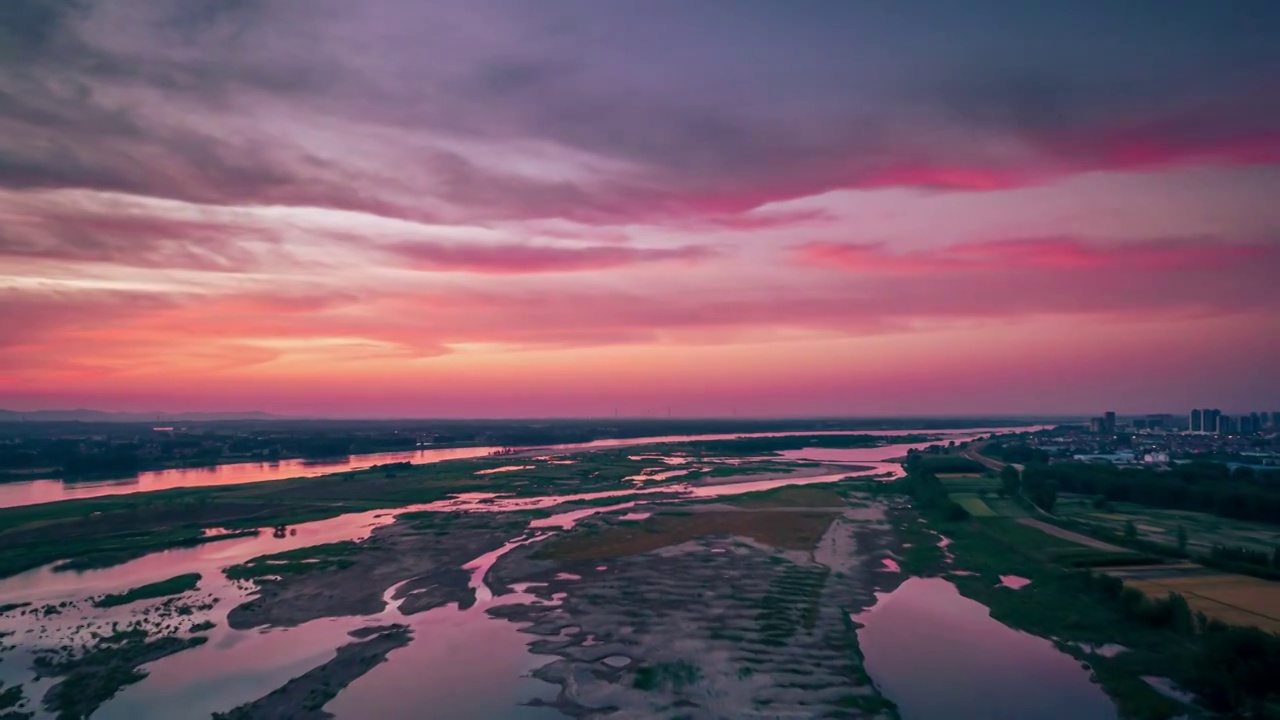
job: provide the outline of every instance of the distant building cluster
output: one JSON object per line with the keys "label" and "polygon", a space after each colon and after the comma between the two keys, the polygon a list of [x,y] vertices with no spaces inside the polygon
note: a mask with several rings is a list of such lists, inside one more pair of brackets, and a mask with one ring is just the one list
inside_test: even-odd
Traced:
{"label": "distant building cluster", "polygon": [[1112,411],[1108,411],[1101,417],[1095,417],[1090,420],[1090,430],[1095,433],[1102,434],[1115,434],[1117,428],[1116,417],[1116,413]]}
{"label": "distant building cluster", "polygon": [[1189,432],[1225,435],[1254,435],[1269,430],[1280,430],[1280,411],[1270,412],[1254,412],[1237,416],[1226,415],[1217,409],[1192,409],[1189,418]]}
{"label": "distant building cluster", "polygon": [[1153,414],[1119,417],[1112,411],[1090,419],[1088,428],[1066,425],[1056,428],[1051,432],[1025,436],[1023,442],[1029,446],[1047,453],[1050,463],[1056,459],[1107,463],[1120,466],[1143,466],[1159,470],[1198,459],[1224,463],[1231,471],[1266,472],[1277,482],[1280,478],[1280,412],[1256,412],[1229,416],[1216,409],[1197,409],[1188,414]]}
{"label": "distant building cluster", "polygon": [[1254,412],[1237,415],[1229,415],[1216,408],[1192,409],[1189,415],[1151,414],[1123,418],[1118,420],[1115,412],[1109,411],[1098,417],[1090,418],[1089,429],[1091,433],[1103,435],[1114,435],[1120,432],[1185,432],[1235,436],[1250,436],[1280,431],[1280,411],[1266,412]]}

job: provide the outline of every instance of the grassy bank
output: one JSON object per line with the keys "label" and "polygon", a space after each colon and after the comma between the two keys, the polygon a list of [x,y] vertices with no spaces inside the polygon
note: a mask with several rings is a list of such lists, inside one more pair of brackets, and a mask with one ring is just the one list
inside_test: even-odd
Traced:
{"label": "grassy bank", "polygon": [[125,592],[106,595],[94,601],[94,607],[104,608],[119,606],[142,600],[164,597],[181,594],[195,589],[201,578],[200,573],[188,573],[153,583],[133,588]]}
{"label": "grassy bank", "polygon": [[256,557],[244,563],[226,568],[224,572],[228,578],[235,580],[253,580],[276,576],[280,577],[304,573],[325,572],[344,568],[354,564],[353,556],[360,552],[360,544],[350,541],[339,542],[306,547],[274,554]]}
{"label": "grassy bank", "polygon": [[[59,569],[78,570],[116,565],[153,552],[225,539],[228,535],[205,536],[210,528],[254,529],[326,519],[348,513],[439,501],[458,493],[501,492],[517,498],[635,488],[628,478],[655,466],[655,460],[631,457],[668,449],[656,447],[591,452],[570,465],[530,459],[522,462],[533,466],[517,473],[480,474],[476,472],[510,464],[510,458],[480,458],[421,465],[376,466],[364,470],[314,477],[205,488],[186,488],[0,509],[0,544],[7,549],[0,560],[0,578],[59,561]],[[731,466],[711,460],[698,463],[714,473],[730,469],[736,474],[794,469],[774,461],[754,461]],[[646,486],[684,482],[684,477],[645,481]]]}
{"label": "grassy bank", "polygon": [[[1280,638],[1251,628],[1232,628],[1196,616],[1180,595],[1152,599],[1089,567],[1106,567],[1105,554],[1001,517],[971,517],[955,510],[940,482],[926,473],[913,473],[888,491],[908,491],[914,498],[913,509],[896,518],[910,548],[903,569],[919,575],[946,574],[963,595],[987,605],[993,617],[1008,626],[1054,640],[1060,648],[1089,666],[1125,718],[1162,719],[1202,712],[1160,694],[1141,678],[1148,676],[1167,678],[1197,693],[1200,702],[1214,710],[1242,717],[1278,718],[1276,689],[1254,677],[1273,677],[1280,668]],[[1015,575],[1032,581],[1019,591],[1001,586],[1001,575]],[[1088,651],[1088,646],[1119,644],[1126,649],[1110,658]],[[938,548],[936,532],[951,540],[946,549]]]}

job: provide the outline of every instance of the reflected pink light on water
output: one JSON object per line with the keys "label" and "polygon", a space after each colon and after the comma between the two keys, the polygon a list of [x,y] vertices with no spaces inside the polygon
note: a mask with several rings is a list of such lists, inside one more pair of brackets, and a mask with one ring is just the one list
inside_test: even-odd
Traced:
{"label": "reflected pink light on water", "polygon": [[[207,487],[316,476],[363,469],[380,464],[407,462],[419,464],[483,457],[501,449],[493,446],[479,446],[353,455],[342,460],[317,462],[298,459],[259,463],[239,463],[197,468],[187,468],[145,472],[133,478],[115,480],[67,482],[51,479],[0,484],[0,508],[21,506],[65,500],[155,491],[184,487]],[[573,451],[623,447],[646,444],[761,437],[869,434],[890,437],[914,434],[945,435],[958,442],[993,431],[1018,432],[1040,429],[1043,425],[1013,428],[987,428],[924,430],[871,430],[815,432],[735,433],[615,439],[520,448],[514,449],[522,452]],[[860,451],[867,454],[867,459],[884,459],[885,446],[854,449],[845,452]],[[864,459],[847,455],[844,459]]]}

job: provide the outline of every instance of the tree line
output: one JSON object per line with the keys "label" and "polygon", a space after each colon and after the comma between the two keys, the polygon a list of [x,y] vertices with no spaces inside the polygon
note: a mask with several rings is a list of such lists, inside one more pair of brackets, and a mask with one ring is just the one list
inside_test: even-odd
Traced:
{"label": "tree line", "polygon": [[1237,479],[1226,466],[1219,463],[1194,462],[1178,465],[1164,472],[1143,468],[1122,468],[1107,464],[1066,462],[1051,464],[1028,464],[1022,474],[1021,483],[1025,493],[1046,511],[1052,509],[1037,501],[1031,491],[1036,488],[1098,496],[1114,502],[1130,502],[1156,508],[1196,510],[1234,519],[1280,524],[1280,488],[1260,478],[1250,482]]}

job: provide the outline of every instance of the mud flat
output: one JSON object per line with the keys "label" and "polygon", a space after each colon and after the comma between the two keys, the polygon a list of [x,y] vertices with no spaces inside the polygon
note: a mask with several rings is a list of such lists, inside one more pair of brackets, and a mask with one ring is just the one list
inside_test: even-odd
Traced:
{"label": "mud flat", "polygon": [[388,653],[409,643],[413,634],[402,624],[373,628],[362,628],[349,634],[358,641],[340,647],[333,659],[290,681],[280,688],[257,700],[238,707],[228,712],[214,714],[214,720],[269,720],[277,718],[291,718],[295,720],[321,720],[334,717],[323,709],[324,705],[349,684],[385,660]]}
{"label": "mud flat", "polygon": [[103,639],[82,654],[60,659],[40,658],[35,665],[38,671],[61,679],[44,694],[42,702],[45,709],[57,712],[59,718],[76,718],[87,717],[103,703],[113,697],[123,686],[142,680],[146,675],[140,666],[205,643],[207,638],[201,636],[189,637],[167,636],[149,640],[145,631],[126,631]]}
{"label": "mud flat", "polygon": [[[847,619],[895,578],[876,570],[894,540],[881,508],[830,489],[851,473],[880,468],[808,465],[793,469],[732,466],[743,477],[712,474],[648,488],[621,481],[643,463],[606,456],[563,467],[504,473],[501,485],[471,493],[419,488],[427,479],[380,471],[295,486],[307,499],[363,511],[300,525],[275,546],[259,535],[231,542],[220,553],[185,551],[85,574],[84,587],[73,587],[45,569],[9,581],[17,590],[0,611],[3,631],[16,630],[0,670],[0,712],[24,712],[39,699],[45,711],[73,716],[134,717],[162,707],[171,713],[239,712],[255,716],[358,717],[342,698],[369,700],[363,687],[384,687],[379,677],[409,677],[450,667],[457,657],[420,652],[437,628],[460,622],[502,640],[503,665],[478,656],[466,678],[510,691],[483,707],[466,699],[444,701],[448,708],[495,710],[502,705],[519,714],[596,714],[611,703],[637,717],[665,707],[675,715],[771,716],[783,711],[875,714],[887,706],[865,677]],[[451,686],[409,681],[378,690],[404,700],[395,708],[426,707],[450,694]],[[583,618],[561,649],[536,629],[558,601],[560,614]],[[633,648],[587,660],[606,680],[567,683],[585,659],[576,654],[606,642],[624,643]],[[411,631],[351,639],[346,634],[359,624],[411,626]],[[397,511],[368,510],[377,491],[415,501]],[[511,593],[512,585],[537,582],[534,596]],[[537,677],[557,681],[552,688],[525,675],[544,658]],[[39,593],[23,584],[36,577],[52,578]],[[325,517],[336,511],[327,506],[296,515]],[[536,694],[549,709],[519,707]],[[419,655],[425,659],[406,674],[399,666]],[[521,640],[533,634],[535,658]],[[257,512],[247,505],[228,514]],[[260,485],[257,494],[281,491]],[[538,688],[511,690],[525,682]]]}
{"label": "mud flat", "polygon": [[[254,598],[230,611],[227,619],[232,629],[247,629],[262,626],[293,627],[318,618],[373,615],[384,611],[388,600],[403,600],[399,610],[405,615],[421,612],[453,602],[465,605],[475,600],[467,572],[460,567],[478,554],[499,548],[507,541],[524,533],[530,517],[524,513],[410,513],[392,524],[376,528],[369,539],[359,543],[334,543],[256,558],[248,563],[227,568],[228,577],[253,580],[258,588]],[[387,592],[397,586],[390,599]]]}
{"label": "mud flat", "polygon": [[536,636],[530,650],[556,658],[533,673],[535,677],[561,686],[551,705],[573,717],[652,718],[895,717],[892,703],[881,696],[865,672],[851,615],[874,603],[876,591],[896,586],[902,577],[878,571],[897,543],[883,506],[870,498],[809,490],[810,507],[795,504],[797,497],[774,494],[775,507],[748,497],[733,507],[663,505],[644,521],[621,521],[618,515],[599,517],[548,543],[517,548],[500,559],[487,577],[496,594],[517,586],[543,601],[490,607],[489,614],[524,624],[523,632]]}

